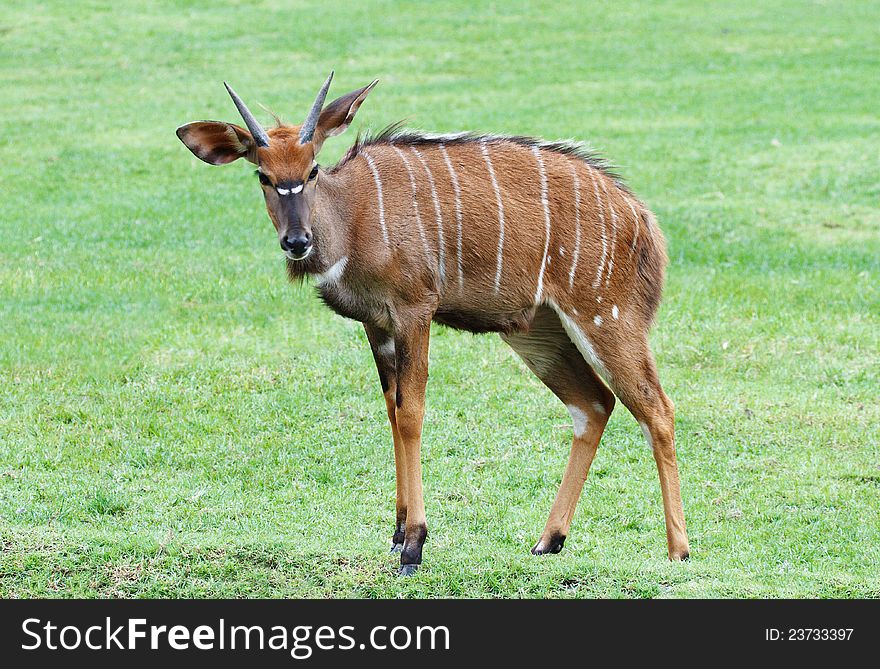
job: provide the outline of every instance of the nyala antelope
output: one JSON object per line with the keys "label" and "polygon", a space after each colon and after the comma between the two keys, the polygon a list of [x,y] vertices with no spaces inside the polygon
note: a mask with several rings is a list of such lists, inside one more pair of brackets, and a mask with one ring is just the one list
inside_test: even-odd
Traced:
{"label": "nyala antelope", "polygon": [[558,553],[562,549],[583,485],[617,396],[639,422],[657,463],[664,507],[669,559],[682,561],[689,553],[674,444],[673,404],[662,390],[647,336],[660,301],[666,261],[665,242],[653,215],[599,159],[577,144],[520,137],[475,134],[431,135],[407,131],[396,125],[372,137],[358,138],[337,165],[325,170],[315,162],[325,140],[346,130],[377,80],[324,105],[331,72],[303,124],[264,129],[232,89],[225,86],[247,127],[216,121],[192,122],[177,129],[178,138],[201,160],[216,166],[243,158],[255,164],[270,218],[275,226],[291,280],[313,277],[323,301],[338,314],[362,322],[375,360],[391,426],[396,470],[396,520],[391,549],[400,552],[400,574],[409,575],[420,565],[427,532],[420,455],[431,321],[476,333],[497,332],[568,409],[574,428],[569,460],[545,528],[532,554]]}

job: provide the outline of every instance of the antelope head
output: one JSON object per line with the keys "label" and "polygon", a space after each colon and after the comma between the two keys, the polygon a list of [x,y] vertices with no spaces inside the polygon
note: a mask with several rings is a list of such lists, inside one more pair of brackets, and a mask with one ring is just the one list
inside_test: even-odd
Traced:
{"label": "antelope head", "polygon": [[316,245],[313,227],[313,213],[321,173],[316,158],[326,138],[340,134],[349,126],[361,104],[378,81],[339,97],[324,108],[324,103],[333,75],[332,71],[321,88],[304,122],[298,126],[282,125],[265,130],[230,86],[225,86],[245,124],[245,128],[230,123],[214,121],[198,121],[181,126],[176,131],[179,138],[200,160],[213,165],[221,165],[243,158],[256,165],[268,212],[277,232],[282,250],[291,261],[303,261],[311,255]]}

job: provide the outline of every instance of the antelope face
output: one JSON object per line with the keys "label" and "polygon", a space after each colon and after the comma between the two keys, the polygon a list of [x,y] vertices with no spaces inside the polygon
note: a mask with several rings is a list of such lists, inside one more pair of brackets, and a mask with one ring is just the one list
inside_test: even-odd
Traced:
{"label": "antelope face", "polygon": [[313,251],[312,213],[318,188],[319,172],[311,143],[301,144],[299,140],[298,128],[287,128],[281,127],[270,132],[270,146],[264,149],[258,149],[258,167],[256,173],[262,188],[268,213],[277,231],[281,249],[288,258],[295,261],[305,260]]}
{"label": "antelope face", "polygon": [[187,124],[176,129],[178,137],[198,158],[212,165],[221,165],[243,158],[257,165],[257,173],[264,195],[269,216],[278,234],[280,245],[288,260],[303,261],[313,253],[318,242],[313,235],[313,216],[320,179],[320,172],[316,159],[325,139],[341,133],[349,126],[361,104],[377,81],[338,98],[324,108],[324,101],[333,77],[332,71],[318,94],[305,121],[297,127],[280,124],[266,132],[230,86],[226,87],[245,123],[246,129],[233,124],[214,121],[200,121]]}

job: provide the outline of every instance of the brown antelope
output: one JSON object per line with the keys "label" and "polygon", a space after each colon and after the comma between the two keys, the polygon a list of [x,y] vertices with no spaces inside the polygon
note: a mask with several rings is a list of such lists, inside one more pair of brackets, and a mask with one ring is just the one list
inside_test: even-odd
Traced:
{"label": "brown antelope", "polygon": [[398,124],[372,137],[358,139],[336,166],[324,170],[315,161],[325,139],[344,132],[377,80],[324,106],[332,72],[302,125],[263,128],[231,88],[226,87],[247,127],[216,121],[193,122],[177,129],[178,138],[200,159],[215,166],[243,158],[254,163],[292,280],[313,276],[321,297],[337,314],[362,322],[376,363],[391,426],[396,466],[396,521],[391,550],[400,552],[400,574],[411,574],[421,562],[427,532],[420,455],[431,321],[474,332],[497,332],[570,411],[574,434],[569,460],[545,528],[532,554],[560,552],[616,395],[639,422],[656,461],[664,506],[669,559],[682,560],[689,554],[675,453],[673,405],[662,389],[647,337],[660,301],[666,258],[664,239],[653,215],[598,158],[577,144],[519,137],[471,134],[431,135],[402,130]]}

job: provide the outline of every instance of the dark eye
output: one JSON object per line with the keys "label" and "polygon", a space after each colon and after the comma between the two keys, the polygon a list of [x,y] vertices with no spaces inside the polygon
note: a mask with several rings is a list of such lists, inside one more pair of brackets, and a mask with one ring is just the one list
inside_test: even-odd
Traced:
{"label": "dark eye", "polygon": [[310,173],[308,178],[309,180],[313,180],[317,175],[319,170],[318,165],[315,165]]}
{"label": "dark eye", "polygon": [[272,186],[271,182],[267,176],[258,170],[257,173],[259,180],[261,184],[267,186]]}

